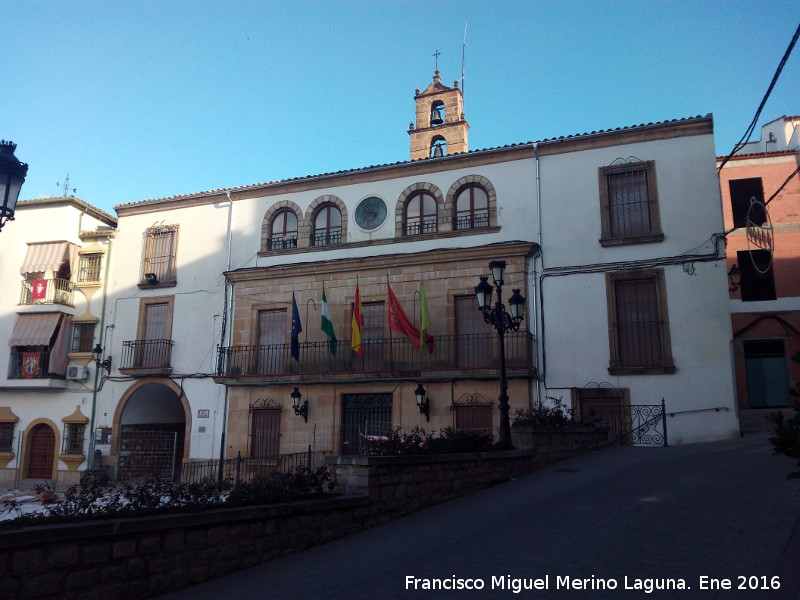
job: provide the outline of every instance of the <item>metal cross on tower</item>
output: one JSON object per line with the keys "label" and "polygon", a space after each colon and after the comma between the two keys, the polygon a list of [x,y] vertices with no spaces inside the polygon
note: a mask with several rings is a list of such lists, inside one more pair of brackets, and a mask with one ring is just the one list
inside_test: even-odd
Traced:
{"label": "metal cross on tower", "polygon": [[433,55],[431,55],[435,57],[435,68],[437,72],[438,70],[438,58],[442,53],[437,50],[439,49],[436,49]]}

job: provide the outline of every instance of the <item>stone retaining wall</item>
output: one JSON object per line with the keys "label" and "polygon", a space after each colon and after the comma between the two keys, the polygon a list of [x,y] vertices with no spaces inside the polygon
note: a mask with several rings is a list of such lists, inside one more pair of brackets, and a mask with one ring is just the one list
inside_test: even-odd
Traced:
{"label": "stone retaining wall", "polygon": [[0,597],[4,600],[40,599],[65,600],[122,600],[146,598],[194,584],[353,533],[401,516],[531,472],[553,462],[606,445],[608,436],[602,431],[596,438],[541,446],[537,449],[504,452],[406,457],[333,457],[327,460],[344,496],[285,504],[86,522],[0,531]]}

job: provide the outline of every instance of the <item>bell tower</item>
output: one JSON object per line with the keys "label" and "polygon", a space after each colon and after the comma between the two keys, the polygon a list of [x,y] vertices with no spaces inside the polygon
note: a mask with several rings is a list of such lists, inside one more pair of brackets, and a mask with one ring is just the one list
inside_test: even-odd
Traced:
{"label": "bell tower", "polygon": [[439,157],[468,151],[468,126],[463,110],[463,94],[456,79],[452,88],[442,84],[438,68],[434,73],[433,81],[422,93],[418,88],[415,93],[416,113],[416,123],[411,123],[408,132],[410,136],[410,154],[411,160],[433,157]]}

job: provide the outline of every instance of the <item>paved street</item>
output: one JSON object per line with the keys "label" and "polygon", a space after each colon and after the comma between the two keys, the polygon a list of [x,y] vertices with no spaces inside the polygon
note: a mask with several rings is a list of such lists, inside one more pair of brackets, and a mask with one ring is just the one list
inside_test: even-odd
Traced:
{"label": "paved street", "polygon": [[[800,482],[784,478],[797,462],[785,457],[772,457],[766,434],[755,434],[741,439],[671,448],[610,448],[551,466],[546,470],[336,541],[162,597],[170,600],[303,598],[315,599],[433,598],[615,598],[636,600],[644,598],[800,600]],[[482,580],[483,590],[424,591],[425,579],[432,580]],[[701,590],[701,576],[730,581],[731,590]],[[647,592],[659,584],[682,585],[692,589]],[[514,584],[543,587],[514,592]],[[407,585],[407,577],[417,578],[417,589]],[[736,589],[742,584],[767,590]]]}

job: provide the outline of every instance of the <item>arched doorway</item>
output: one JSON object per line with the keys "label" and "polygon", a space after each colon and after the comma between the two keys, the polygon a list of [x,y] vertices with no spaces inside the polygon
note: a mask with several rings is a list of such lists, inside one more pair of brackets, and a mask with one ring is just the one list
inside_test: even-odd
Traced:
{"label": "arched doorway", "polygon": [[28,465],[26,477],[32,479],[52,479],[55,456],[55,432],[48,424],[40,423],[32,428],[28,435]]}
{"label": "arched doorway", "polygon": [[117,477],[124,480],[133,480],[151,478],[169,478],[175,480],[180,479],[182,462],[186,449],[186,432],[187,420],[186,407],[178,389],[171,383],[148,382],[131,389],[118,413],[116,451],[118,456]]}

